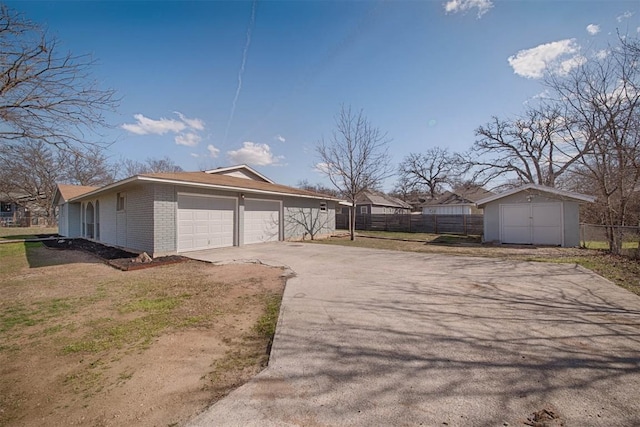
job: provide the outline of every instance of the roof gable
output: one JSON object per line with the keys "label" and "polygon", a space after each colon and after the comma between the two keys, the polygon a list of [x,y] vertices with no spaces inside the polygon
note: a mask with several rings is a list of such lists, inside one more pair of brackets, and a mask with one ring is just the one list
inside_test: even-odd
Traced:
{"label": "roof gable", "polygon": [[100,187],[90,186],[86,186],[63,184],[57,184],[57,188],[54,197],[53,204],[55,205],[59,204],[60,201],[65,202],[73,198],[78,197],[84,194],[97,190]]}
{"label": "roof gable", "polygon": [[476,203],[478,207],[482,207],[491,202],[522,192],[536,191],[555,196],[562,199],[568,199],[580,202],[587,202],[592,203],[595,201],[595,197],[579,193],[556,189],[555,188],[534,184],[526,184],[526,185],[484,198],[480,200]]}
{"label": "roof gable", "polygon": [[223,167],[204,171],[205,173],[210,174],[214,174],[230,176],[244,179],[248,179],[270,183],[274,183],[275,182],[261,174],[247,165],[243,164],[229,167]]}

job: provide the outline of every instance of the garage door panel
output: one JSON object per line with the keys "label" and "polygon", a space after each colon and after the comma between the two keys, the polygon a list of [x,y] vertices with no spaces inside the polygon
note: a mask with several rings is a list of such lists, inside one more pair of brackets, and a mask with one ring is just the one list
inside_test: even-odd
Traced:
{"label": "garage door panel", "polygon": [[562,225],[561,206],[560,204],[533,204],[532,207],[533,226],[550,227],[559,227]]}
{"label": "garage door panel", "polygon": [[532,244],[557,245],[562,245],[562,207],[560,203],[552,204],[532,204]]}
{"label": "garage door panel", "polygon": [[506,227],[530,227],[530,210],[528,205],[508,205],[503,207],[503,219],[504,217],[503,225]]}
{"label": "garage door panel", "polygon": [[533,204],[501,205],[501,239],[503,243],[522,244],[530,244],[561,245],[563,225],[562,216],[562,203],[553,203],[541,204],[531,203]]}
{"label": "garage door panel", "polygon": [[178,195],[178,252],[219,247],[232,246],[234,242],[234,228],[236,205],[236,199],[206,196],[186,195]]}
{"label": "garage door panel", "polygon": [[502,224],[502,243],[519,244],[531,244],[530,213],[530,209],[528,205],[506,205],[501,206]]}
{"label": "garage door panel", "polygon": [[280,232],[280,203],[276,201],[257,200],[253,199],[245,199],[244,218],[244,231],[243,235],[245,244],[273,241],[279,241]]}

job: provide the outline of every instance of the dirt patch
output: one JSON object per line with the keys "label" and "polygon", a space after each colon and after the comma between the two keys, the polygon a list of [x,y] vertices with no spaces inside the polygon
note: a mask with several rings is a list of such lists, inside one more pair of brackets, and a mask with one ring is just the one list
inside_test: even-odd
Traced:
{"label": "dirt patch", "polygon": [[[176,255],[160,257],[149,259],[142,258],[140,254],[127,251],[117,248],[83,239],[69,239],[60,237],[47,240],[43,240],[43,244],[49,248],[53,249],[68,250],[78,250],[90,253],[102,259],[106,264],[123,271],[137,270],[164,265],[173,264],[187,261],[188,258]],[[41,238],[52,237],[45,235],[40,235]]]}
{"label": "dirt patch", "polygon": [[529,416],[524,424],[528,426],[535,427],[564,427],[565,425],[564,420],[552,409],[545,408],[534,413]]}
{"label": "dirt patch", "polygon": [[[124,273],[104,265],[87,253],[72,250],[58,251],[35,246],[19,268],[0,277],[0,425],[25,426],[55,425],[140,426],[170,425],[186,421],[264,368],[268,359],[266,349],[270,338],[258,333],[256,326],[265,312],[265,301],[281,297],[284,286],[282,270],[253,264],[217,266],[193,261]],[[41,259],[42,266],[34,269],[32,259]]]}

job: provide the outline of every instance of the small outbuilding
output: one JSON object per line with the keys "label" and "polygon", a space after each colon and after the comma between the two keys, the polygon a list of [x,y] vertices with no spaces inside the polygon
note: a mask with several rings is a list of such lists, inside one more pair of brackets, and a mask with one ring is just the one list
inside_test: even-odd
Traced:
{"label": "small outbuilding", "polygon": [[591,203],[595,201],[594,197],[578,193],[560,190],[554,188],[532,184],[528,184],[517,188],[479,200],[477,206],[484,209],[484,241],[511,244],[524,244],[549,245],[567,247],[579,246],[580,238],[579,203]]}

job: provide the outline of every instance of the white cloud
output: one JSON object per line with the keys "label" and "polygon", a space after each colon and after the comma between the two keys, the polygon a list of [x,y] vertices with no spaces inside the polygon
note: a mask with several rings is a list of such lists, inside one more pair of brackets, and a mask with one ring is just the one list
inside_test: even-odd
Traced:
{"label": "white cloud", "polygon": [[190,153],[190,156],[195,158],[199,158],[200,156],[200,154],[196,153]]}
{"label": "white cloud", "polygon": [[276,135],[275,139],[282,143],[286,142],[286,139],[282,136],[279,134],[277,135]]}
{"label": "white cloud", "polygon": [[227,153],[230,159],[234,162],[260,166],[277,165],[284,156],[275,156],[271,151],[271,149],[268,144],[264,144],[249,142],[244,142],[243,147],[237,150],[228,151]]}
{"label": "white cloud", "polygon": [[210,144],[207,147],[208,153],[209,151],[209,156],[213,158],[217,158],[220,152],[220,150],[214,146]]}
{"label": "white cloud", "polygon": [[565,76],[575,68],[580,66],[587,62],[587,60],[584,56],[580,55],[576,55],[568,59],[561,61],[555,71],[558,75]]}
{"label": "white cloud", "polygon": [[600,31],[600,26],[596,24],[590,24],[586,27],[586,31],[591,35],[595,35],[599,33]]}
{"label": "white cloud", "polygon": [[493,2],[490,0],[450,0],[444,3],[444,8],[447,13],[451,13],[466,12],[472,9],[477,8],[477,17],[480,18],[493,7]]}
{"label": "white cloud", "polygon": [[174,139],[176,144],[191,147],[197,146],[202,139],[198,132],[205,130],[205,123],[201,119],[195,118],[189,118],[177,111],[173,113],[178,116],[179,120],[173,119],[161,118],[156,120],[146,117],[142,114],[134,114],[135,123],[127,123],[120,126],[127,131],[139,135],[163,135],[169,133],[177,134]]}
{"label": "white cloud", "polygon": [[123,124],[122,128],[134,134],[143,135],[153,134],[162,135],[168,132],[176,133],[185,129],[186,125],[184,122],[172,119],[163,118],[156,120],[148,118],[141,114],[135,114],[134,118],[137,122],[133,124]]}
{"label": "white cloud", "polygon": [[184,123],[192,129],[201,131],[204,130],[204,122],[200,119],[196,118],[194,119],[190,119],[184,116],[182,113],[178,112],[174,112]]}
{"label": "white cloud", "polygon": [[547,89],[546,89],[541,92],[533,96],[533,99],[550,99],[551,95],[550,96],[550,91]]}
{"label": "white cloud", "polygon": [[595,54],[596,59],[600,60],[604,60],[609,54],[610,53],[609,51],[605,49],[598,50]]}
{"label": "white cloud", "polygon": [[323,162],[319,162],[321,163],[316,163],[313,170],[318,173],[325,174],[325,175],[329,173],[331,169],[331,164]]}
{"label": "white cloud", "polygon": [[194,147],[198,145],[202,138],[198,135],[194,133],[189,132],[187,133],[178,134],[174,139],[176,144],[190,147]]}
{"label": "white cloud", "polygon": [[629,18],[633,16],[633,12],[629,11],[626,11],[620,15],[616,18],[618,22],[622,22],[624,20]]}
{"label": "white cloud", "polygon": [[562,75],[567,73],[577,66],[581,65],[585,60],[583,56],[579,55],[580,47],[573,38],[559,41],[543,44],[533,48],[519,51],[517,54],[509,57],[508,61],[516,74],[528,78],[542,78],[545,72],[549,72]]}

